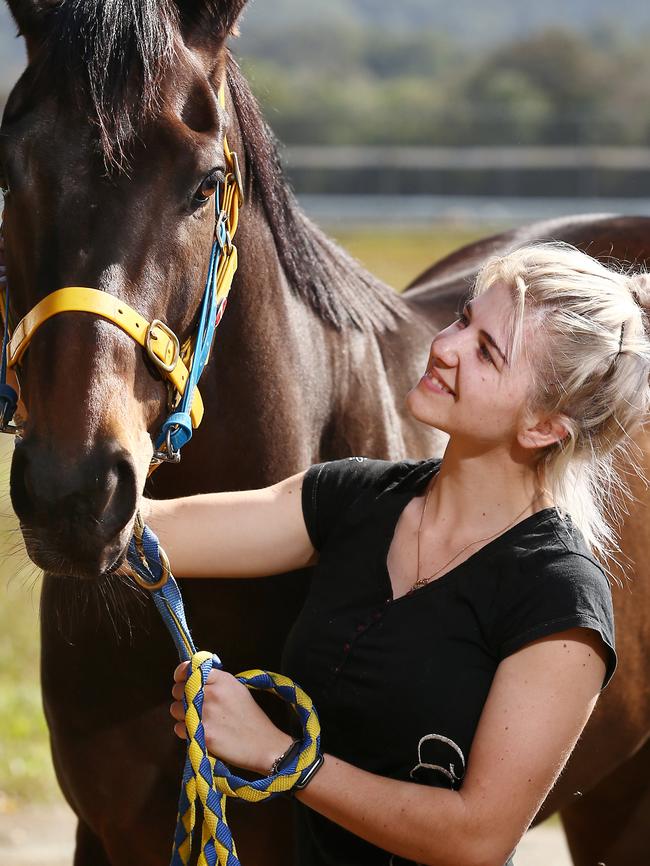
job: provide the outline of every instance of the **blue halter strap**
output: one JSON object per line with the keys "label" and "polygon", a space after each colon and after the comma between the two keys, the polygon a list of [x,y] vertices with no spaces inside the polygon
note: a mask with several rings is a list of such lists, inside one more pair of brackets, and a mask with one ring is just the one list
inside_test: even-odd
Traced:
{"label": "blue halter strap", "polygon": [[217,303],[217,278],[221,257],[228,249],[231,243],[226,221],[223,217],[220,201],[221,190],[219,185],[216,194],[216,211],[220,216],[216,224],[207,278],[200,309],[193,358],[188,381],[183,395],[178,405],[163,423],[158,437],[155,443],[156,450],[160,450],[164,445],[170,444],[173,452],[177,453],[191,439],[193,429],[189,412],[196,387],[204,369],[208,362],[216,328],[223,314],[227,300],[226,296]]}
{"label": "blue halter strap", "polygon": [[4,323],[2,347],[2,354],[0,362],[0,432],[15,432],[16,428],[10,425],[17,407],[18,396],[14,388],[7,383],[7,349],[9,338],[8,312],[9,308],[9,285],[6,281],[4,292]]}

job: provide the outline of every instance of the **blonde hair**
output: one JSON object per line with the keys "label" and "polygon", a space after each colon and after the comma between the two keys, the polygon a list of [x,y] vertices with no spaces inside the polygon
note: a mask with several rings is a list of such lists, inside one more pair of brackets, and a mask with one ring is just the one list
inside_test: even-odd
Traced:
{"label": "blonde hair", "polygon": [[[631,434],[647,417],[650,407],[650,325],[644,308],[650,299],[650,276],[611,268],[563,242],[526,246],[488,261],[479,273],[472,294],[476,297],[497,282],[506,282],[513,294],[512,320],[507,323],[508,357],[512,365],[523,353],[533,371],[527,409],[562,418],[569,435],[541,451],[537,465],[540,482],[550,492],[563,518],[568,514],[582,532],[589,547],[611,574],[610,563],[625,569],[618,559],[618,527],[630,493],[619,460],[643,478]],[[535,339],[525,339],[524,331],[535,331]]]}

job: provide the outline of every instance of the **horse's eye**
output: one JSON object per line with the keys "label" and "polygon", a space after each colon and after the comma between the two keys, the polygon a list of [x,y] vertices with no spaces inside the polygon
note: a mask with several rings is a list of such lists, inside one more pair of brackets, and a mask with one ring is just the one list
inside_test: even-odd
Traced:
{"label": "horse's eye", "polygon": [[194,199],[197,204],[204,204],[208,202],[211,197],[215,194],[219,183],[223,180],[222,172],[218,170],[214,170],[202,181],[195,194]]}

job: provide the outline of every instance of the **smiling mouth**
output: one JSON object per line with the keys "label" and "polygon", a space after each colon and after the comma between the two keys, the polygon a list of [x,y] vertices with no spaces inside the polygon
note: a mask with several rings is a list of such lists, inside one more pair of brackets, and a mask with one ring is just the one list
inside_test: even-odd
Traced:
{"label": "smiling mouth", "polygon": [[427,367],[424,375],[452,396],[455,396],[455,392],[446,384],[436,371],[432,361],[431,361]]}

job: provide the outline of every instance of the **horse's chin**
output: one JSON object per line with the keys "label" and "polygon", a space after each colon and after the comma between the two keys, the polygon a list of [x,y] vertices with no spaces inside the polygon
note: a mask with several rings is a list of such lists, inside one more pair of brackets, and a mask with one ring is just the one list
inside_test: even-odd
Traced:
{"label": "horse's chin", "polygon": [[128,546],[128,538],[124,541],[118,540],[94,556],[88,555],[81,557],[79,552],[59,549],[45,539],[27,533],[24,537],[27,554],[34,563],[46,573],[62,577],[91,582],[98,582],[117,574],[127,574],[126,565],[126,557]]}

